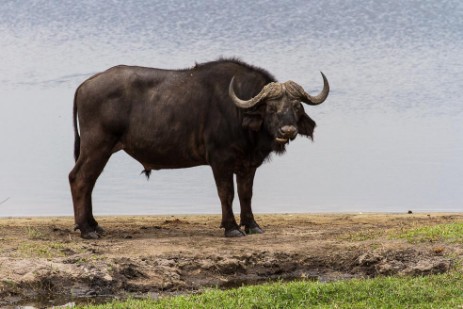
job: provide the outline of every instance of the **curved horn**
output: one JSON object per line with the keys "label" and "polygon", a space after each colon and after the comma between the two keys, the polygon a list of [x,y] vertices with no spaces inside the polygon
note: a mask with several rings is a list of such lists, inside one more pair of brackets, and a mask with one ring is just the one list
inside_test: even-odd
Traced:
{"label": "curved horn", "polygon": [[307,92],[303,91],[301,98],[301,101],[309,105],[318,105],[324,102],[328,96],[330,88],[329,85],[328,81],[326,77],[323,73],[324,72],[320,72],[323,78],[324,85],[322,91],[316,96],[312,96],[307,93]]}
{"label": "curved horn", "polygon": [[229,95],[237,107],[245,109],[251,108],[257,104],[264,98],[268,95],[269,89],[268,85],[267,85],[261,90],[259,94],[248,100],[242,100],[237,97],[234,91],[234,90],[233,86],[235,77],[234,75],[230,82],[229,87]]}

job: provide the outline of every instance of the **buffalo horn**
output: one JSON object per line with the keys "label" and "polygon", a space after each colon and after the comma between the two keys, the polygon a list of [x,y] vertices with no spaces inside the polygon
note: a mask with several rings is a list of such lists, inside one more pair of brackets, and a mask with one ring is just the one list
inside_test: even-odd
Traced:
{"label": "buffalo horn", "polygon": [[229,95],[237,107],[241,108],[246,109],[253,107],[257,104],[268,95],[270,91],[273,84],[274,83],[271,83],[267,85],[261,90],[259,94],[248,100],[242,100],[237,97],[234,91],[234,90],[233,86],[235,77],[233,77],[229,85]]}
{"label": "buffalo horn", "polygon": [[302,89],[301,97],[301,101],[309,105],[318,105],[324,102],[328,96],[330,88],[329,85],[328,81],[326,77],[323,73],[324,72],[320,72],[323,78],[324,85],[322,91],[316,96],[312,96],[303,90]]}

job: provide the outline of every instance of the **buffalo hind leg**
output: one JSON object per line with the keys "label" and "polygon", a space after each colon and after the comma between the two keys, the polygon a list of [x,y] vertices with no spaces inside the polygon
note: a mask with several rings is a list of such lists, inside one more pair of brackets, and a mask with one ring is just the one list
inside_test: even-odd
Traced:
{"label": "buffalo hind leg", "polygon": [[255,168],[251,168],[237,173],[237,180],[238,194],[240,202],[241,211],[240,216],[240,226],[244,226],[246,234],[260,234],[264,232],[259,226],[256,222],[253,215],[251,206],[251,202],[253,193],[253,182],[256,170]]}
{"label": "buffalo hind leg", "polygon": [[91,239],[99,238],[104,232],[93,217],[92,208],[92,192],[97,179],[98,178],[112,153],[112,147],[105,143],[105,145],[98,145],[98,147],[87,147],[80,155],[74,167],[69,175],[71,190],[73,200],[75,224],[75,228],[80,230],[82,238]]}
{"label": "buffalo hind leg", "polygon": [[218,193],[221,203],[222,213],[222,217],[221,228],[225,228],[225,237],[240,237],[245,235],[240,229],[238,225],[235,220],[232,208],[232,205],[234,196],[233,175],[233,171],[230,170],[221,166],[212,166],[213,173],[217,188]]}

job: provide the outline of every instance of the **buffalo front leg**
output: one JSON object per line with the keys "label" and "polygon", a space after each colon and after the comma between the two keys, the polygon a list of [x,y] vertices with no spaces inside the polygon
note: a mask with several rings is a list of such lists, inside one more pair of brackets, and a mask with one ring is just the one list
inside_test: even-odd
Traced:
{"label": "buffalo front leg", "polygon": [[241,211],[240,216],[240,226],[244,226],[246,234],[260,234],[264,232],[255,221],[252,211],[251,203],[253,192],[253,183],[256,170],[255,168],[242,171],[237,173],[237,180],[238,194],[240,202]]}
{"label": "buffalo front leg", "polygon": [[101,173],[111,154],[111,152],[104,152],[102,148],[89,155],[82,153],[81,154],[69,175],[69,179],[73,201],[75,224],[75,228],[80,230],[82,238],[91,239],[99,238],[104,232],[102,228],[98,226],[98,222],[94,219],[92,211],[92,192],[97,179]]}
{"label": "buffalo front leg", "polygon": [[240,237],[245,235],[240,229],[234,217],[232,206],[234,195],[233,176],[233,172],[227,168],[213,166],[212,168],[217,188],[218,193],[221,203],[222,213],[222,217],[221,228],[225,228],[225,237]]}

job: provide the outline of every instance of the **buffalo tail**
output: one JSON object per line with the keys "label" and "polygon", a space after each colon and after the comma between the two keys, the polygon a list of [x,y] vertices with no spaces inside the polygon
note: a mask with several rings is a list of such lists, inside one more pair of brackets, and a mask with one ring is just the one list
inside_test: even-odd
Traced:
{"label": "buffalo tail", "polygon": [[75,161],[77,161],[79,157],[80,153],[80,138],[78,130],[77,117],[77,103],[76,105],[77,98],[77,94],[79,89],[77,89],[75,93],[73,105],[73,116],[74,136],[74,155]]}

